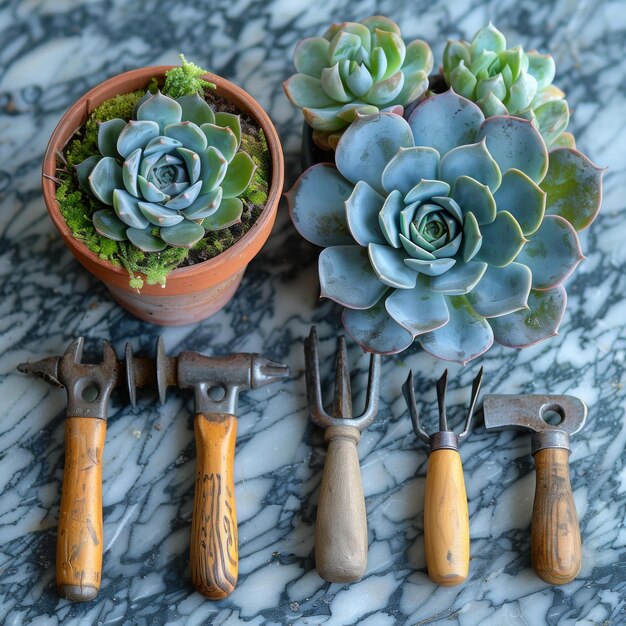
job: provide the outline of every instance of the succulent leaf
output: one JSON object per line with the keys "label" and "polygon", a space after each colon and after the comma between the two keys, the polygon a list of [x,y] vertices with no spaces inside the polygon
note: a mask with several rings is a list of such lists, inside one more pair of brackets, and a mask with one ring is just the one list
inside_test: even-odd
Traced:
{"label": "succulent leaf", "polygon": [[116,216],[115,212],[109,209],[100,209],[102,210],[95,211],[92,218],[95,230],[101,235],[115,241],[123,241],[127,240],[126,231],[128,227]]}
{"label": "succulent leaf", "polygon": [[130,194],[126,191],[121,189],[114,189],[112,196],[114,210],[120,220],[128,226],[139,229],[146,228],[149,222],[139,208],[137,198]]}
{"label": "succulent leaf", "polygon": [[359,245],[366,246],[370,243],[387,244],[386,240],[378,227],[378,216],[382,209],[385,199],[363,181],[359,181],[350,196],[345,202],[346,220],[350,234]]}
{"label": "succulent leaf", "polygon": [[206,101],[197,92],[191,95],[182,96],[176,100],[181,107],[181,122],[189,121],[199,126],[205,123],[215,123],[215,115],[213,111]]}
{"label": "succulent leaf", "polygon": [[209,144],[221,152],[224,157],[230,163],[233,159],[237,151],[239,142],[233,131],[228,127],[224,127],[213,124],[204,124],[201,128]]}
{"label": "succulent leaf", "polygon": [[98,141],[98,149],[102,156],[110,156],[108,157],[118,158],[117,145],[117,141],[121,132],[126,125],[126,121],[118,118],[114,118],[99,125],[97,141]]}
{"label": "succulent leaf", "polygon": [[125,159],[134,151],[139,148],[143,149],[151,140],[159,136],[159,128],[158,124],[152,121],[139,121],[131,120],[120,133],[117,143],[117,151],[121,157]]}
{"label": "succulent leaf", "polygon": [[246,152],[240,151],[235,156],[230,163],[226,175],[221,183],[224,198],[230,198],[237,197],[243,193],[248,187],[253,177],[256,167],[253,160]]}
{"label": "succulent leaf", "polygon": [[524,235],[529,235],[535,232],[542,222],[545,213],[546,195],[529,177],[519,170],[510,168],[503,176],[501,185],[494,195],[495,201],[500,209],[505,209],[514,216],[521,228]]}
{"label": "succulent leaf", "polygon": [[387,312],[383,303],[379,302],[371,308],[364,310],[357,310],[345,308],[342,314],[342,321],[346,330],[352,337],[356,341],[368,351],[383,354],[393,354],[403,351],[413,343],[413,334],[395,321]]}
{"label": "succulent leaf", "polygon": [[165,129],[165,136],[180,142],[181,146],[196,153],[206,150],[208,146],[207,138],[202,130],[192,122],[186,121],[168,125]]}
{"label": "succulent leaf", "polygon": [[550,337],[556,335],[565,311],[567,300],[567,296],[564,287],[560,285],[551,289],[543,291],[531,290],[528,300],[528,309],[523,309],[510,314],[488,320],[494,332],[495,340],[501,345],[514,348],[521,348],[530,346]]}
{"label": "succulent leaf", "polygon": [[330,42],[322,37],[314,37],[301,40],[297,45],[294,51],[294,65],[298,73],[306,74],[315,78],[320,78],[322,70],[327,66]]}
{"label": "succulent leaf", "polygon": [[418,147],[400,148],[397,153],[389,162],[383,171],[381,183],[386,192],[390,192],[397,189],[404,195],[408,194],[414,186],[414,181],[424,179],[431,180],[436,179],[439,162],[439,153],[433,148]]}
{"label": "succulent leaf", "polygon": [[85,191],[91,193],[91,189],[89,183],[89,177],[96,165],[102,158],[100,155],[92,155],[75,166],[75,169],[80,187]]}
{"label": "succulent leaf", "polygon": [[334,167],[324,164],[318,164],[305,171],[286,195],[293,224],[303,237],[316,245],[326,247],[354,243],[347,226],[345,212],[345,202],[351,195],[353,188],[348,181],[344,179]]}
{"label": "succulent leaf", "polygon": [[163,250],[167,247],[167,243],[162,239],[153,235],[149,229],[137,229],[132,227],[127,229],[126,233],[128,238],[133,245],[145,252],[158,252]]}
{"label": "succulent leaf", "polygon": [[434,330],[443,326],[449,321],[450,317],[445,299],[442,294],[435,292],[429,287],[428,279],[423,276],[418,276],[415,287],[408,289],[399,289],[392,292],[385,300],[385,307],[389,315],[400,325],[410,332],[413,337]]}
{"label": "succulent leaf", "polygon": [[533,276],[533,289],[548,289],[560,284],[571,274],[583,258],[578,237],[575,230],[568,221],[558,215],[548,215],[544,219],[540,227],[530,238],[517,260],[530,268]]}
{"label": "succulent leaf", "polygon": [[181,121],[182,117],[182,107],[177,101],[162,94],[157,92],[140,106],[137,112],[137,120],[144,121],[151,121],[157,123],[159,127],[159,134],[163,135],[166,127],[167,126]]}
{"label": "succulent leaf", "polygon": [[200,225],[193,221],[185,219],[178,224],[172,226],[161,228],[160,235],[164,242],[174,247],[183,247],[190,248],[203,238],[205,234],[205,229]]}
{"label": "succulent leaf", "polygon": [[483,237],[483,244],[475,258],[497,267],[503,267],[511,263],[519,253],[526,242],[521,228],[511,213],[507,211],[499,211],[492,223],[481,226],[481,233]]}
{"label": "succulent leaf", "polygon": [[[413,146],[413,139],[410,128],[404,119],[396,115],[383,113],[359,118],[349,127],[340,140],[336,152],[336,164],[339,171],[344,177],[355,184],[360,180],[367,182],[372,188],[379,192],[383,192],[381,179],[384,168],[400,149]],[[353,154],[358,154],[360,158],[355,160]]]}
{"label": "succulent leaf", "polygon": [[377,303],[387,290],[387,286],[380,282],[373,270],[368,259],[367,249],[360,246],[332,246],[324,249],[319,258],[319,271],[321,291],[321,295],[352,309],[368,309]]}
{"label": "succulent leaf", "polygon": [[455,147],[442,157],[439,167],[439,178],[454,187],[458,178],[462,176],[468,176],[477,182],[487,186],[493,192],[498,188],[501,182],[501,170],[483,141],[482,142]]}
{"label": "succulent leaf", "polygon": [[514,262],[504,267],[489,266],[479,282],[468,295],[468,300],[476,313],[486,318],[492,318],[508,314],[526,308],[531,288],[532,275],[528,267],[518,262]]}
{"label": "succulent leaf", "polygon": [[510,169],[517,169],[523,172],[536,183],[541,183],[546,173],[548,165],[548,154],[543,139],[531,122],[517,118],[505,116],[498,116],[486,119],[477,133],[477,141],[485,139],[488,150],[497,163],[502,173]]}
{"label": "succulent leaf", "polygon": [[464,364],[486,352],[493,345],[494,334],[488,322],[474,311],[467,300],[467,296],[452,296],[447,299],[450,318],[447,324],[434,331],[420,335],[418,339],[423,349],[440,359],[458,362]]}
{"label": "succulent leaf", "polygon": [[243,203],[240,198],[224,198],[219,205],[218,209],[205,218],[202,222],[202,226],[208,231],[217,231],[231,226],[240,222],[243,211]]}
{"label": "succulent leaf", "polygon": [[481,280],[488,267],[486,263],[478,261],[463,262],[458,260],[456,264],[448,271],[438,276],[434,277],[430,280],[430,289],[434,292],[449,295],[463,295],[471,292]]}
{"label": "succulent leaf", "polygon": [[559,215],[567,220],[578,231],[585,229],[593,222],[600,208],[602,197],[602,178],[605,170],[597,167],[585,156],[576,150],[568,148],[561,148],[551,152],[548,171],[540,186],[547,194],[546,203],[546,213],[552,215]]}
{"label": "succulent leaf", "polygon": [[380,282],[391,287],[399,289],[409,289],[415,286],[417,275],[413,270],[404,263],[405,258],[405,254],[401,251],[386,245],[371,243],[368,246],[368,253],[371,265]]}
{"label": "succulent leaf", "polygon": [[[408,120],[416,146],[427,146],[435,149],[443,156],[456,147],[473,143],[477,132],[484,120],[484,116],[478,107],[450,90],[436,97],[428,99],[414,109]],[[451,119],[455,120],[454,124],[449,123]]]}
{"label": "succulent leaf", "polygon": [[[184,216],[173,210],[165,208],[163,205],[140,201],[136,204],[143,215],[151,224],[164,227],[171,226],[179,223],[184,220]],[[142,226],[134,226],[137,228],[142,228]]]}
{"label": "succulent leaf", "polygon": [[89,186],[94,196],[106,205],[113,205],[113,192],[117,189],[123,187],[122,167],[111,157],[102,157],[95,165],[88,176]]}
{"label": "succulent leaf", "polygon": [[[182,211],[185,218],[192,220],[204,219],[214,214],[220,208],[222,200],[222,187],[217,187],[212,191],[202,195],[199,195],[193,203]],[[205,225],[206,230],[220,230],[216,228],[208,229]]]}

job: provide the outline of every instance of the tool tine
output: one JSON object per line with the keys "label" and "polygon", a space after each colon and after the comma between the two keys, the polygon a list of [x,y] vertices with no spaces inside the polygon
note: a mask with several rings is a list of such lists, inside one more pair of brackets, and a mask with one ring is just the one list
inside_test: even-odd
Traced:
{"label": "tool tine", "polygon": [[307,395],[308,402],[313,420],[320,425],[325,426],[332,420],[324,411],[321,391],[321,387],[319,369],[319,363],[318,340],[316,327],[312,326],[309,336],[304,340],[305,354],[305,372]]}
{"label": "tool tine", "polygon": [[407,379],[402,387],[403,394],[407,405],[415,434],[424,442],[429,445],[431,439],[421,426],[415,397],[413,373],[410,369]]}
{"label": "tool tine", "polygon": [[473,418],[477,401],[482,382],[483,374],[483,367],[481,367],[472,384],[472,388],[470,404],[465,422],[463,431],[459,434],[458,439],[460,440],[464,438],[469,434],[472,418]]}
{"label": "tool tine", "polygon": [[333,416],[341,418],[350,418],[353,416],[350,377],[350,373],[348,364],[347,349],[344,336],[340,336],[338,342],[338,350],[336,358],[335,379],[335,387],[333,409]]}
{"label": "tool tine", "polygon": [[448,371],[446,368],[436,384],[439,416],[439,430],[443,432],[449,430],[447,422],[445,401],[446,399],[447,382],[448,376]]}
{"label": "tool tine", "polygon": [[157,340],[156,359],[155,358],[156,368],[156,379],[159,398],[161,405],[165,404],[167,387],[167,368],[166,355],[163,338],[160,335]]}
{"label": "tool tine", "polygon": [[113,368],[117,362],[117,356],[114,349],[112,345],[109,341],[103,340],[102,345],[103,358],[102,365]]}
{"label": "tool tine", "polygon": [[372,353],[370,357],[370,361],[368,378],[368,382],[364,412],[357,418],[353,418],[350,424],[362,430],[368,426],[374,419],[378,411],[379,394],[381,371],[381,358],[380,354]]}
{"label": "tool tine", "polygon": [[127,386],[130,400],[132,408],[136,406],[136,390],[135,367],[133,359],[133,350],[131,344],[127,342],[125,348],[125,356],[126,378]]}
{"label": "tool tine", "polygon": [[84,337],[79,337],[71,343],[65,352],[62,358],[64,360],[67,362],[68,360],[76,364],[80,364],[82,359],[84,343]]}

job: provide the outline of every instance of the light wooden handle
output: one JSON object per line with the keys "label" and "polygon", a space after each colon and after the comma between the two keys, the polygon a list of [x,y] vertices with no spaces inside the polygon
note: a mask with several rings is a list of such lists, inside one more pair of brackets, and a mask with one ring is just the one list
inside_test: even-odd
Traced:
{"label": "light wooden handle", "polygon": [[323,472],[317,515],[315,539],[315,560],[317,570],[321,577],[330,582],[348,582],[360,579],[365,571],[367,564],[368,540],[365,504],[357,448],[360,437],[359,430],[351,426],[331,426],[326,429],[325,434],[328,450]]}
{"label": "light wooden handle", "polygon": [[196,479],[191,537],[190,556],[192,581],[198,592],[211,599],[220,599],[226,597],[234,590],[238,575],[238,549],[237,526],[234,484],[234,457],[237,426],[235,416],[227,414],[198,414],[195,418],[195,434],[197,457]]}
{"label": "light wooden handle", "polygon": [[58,590],[61,596],[77,602],[89,601],[96,597],[101,583],[103,530],[102,513],[102,467],[101,463],[106,431],[106,421],[98,418],[80,417],[67,417],[65,424],[65,461],[59,519],[57,546],[56,579]]}
{"label": "light wooden handle", "polygon": [[570,582],[578,575],[582,564],[580,529],[569,477],[569,450],[562,448],[545,448],[537,451],[534,456],[536,467],[536,486],[531,527],[532,561],[534,570],[542,580],[554,585],[560,585]]}
{"label": "light wooden handle", "polygon": [[461,458],[457,450],[449,449],[437,449],[430,454],[425,487],[424,522],[424,538],[426,559],[429,577],[435,583],[442,586],[453,586],[464,582],[468,576],[469,564],[469,521],[467,499]]}

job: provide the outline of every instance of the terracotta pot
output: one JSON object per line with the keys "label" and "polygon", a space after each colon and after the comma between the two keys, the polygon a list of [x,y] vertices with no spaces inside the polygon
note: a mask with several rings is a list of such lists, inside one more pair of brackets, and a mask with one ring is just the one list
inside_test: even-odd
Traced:
{"label": "terracotta pot", "polygon": [[151,78],[163,79],[170,66],[142,68],[124,73],[105,81],[80,98],[64,115],[55,129],[46,150],[43,165],[43,195],[49,214],[71,252],[81,264],[104,283],[118,303],[140,319],[162,325],[183,325],[201,320],[219,311],[233,296],[251,259],[257,254],[268,238],[274,223],[284,181],[284,166],[282,150],[278,135],[268,115],[247,92],[219,76],[208,74],[204,78],[216,84],[216,93],[233,103],[257,122],[264,131],[270,155],[271,169],[267,204],[256,222],[244,236],[226,251],[210,260],[190,266],[176,269],[168,274],[166,287],[145,284],[140,292],[130,287],[128,271],[101,259],[82,242],[74,237],[61,214],[55,197],[56,184],[50,177],[55,176],[57,156],[94,109],[105,101],[116,95],[146,88]]}

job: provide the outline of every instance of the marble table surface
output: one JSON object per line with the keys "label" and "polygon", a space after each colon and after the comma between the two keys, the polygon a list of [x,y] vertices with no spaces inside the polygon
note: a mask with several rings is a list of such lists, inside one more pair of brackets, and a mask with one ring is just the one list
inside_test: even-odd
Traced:
{"label": "marble table surface", "polygon": [[[2,625],[318,624],[601,625],[626,624],[626,421],[624,417],[626,290],[626,86],[626,12],[619,0],[487,1],[451,0],[316,2],[290,0],[211,2],[96,0],[10,0],[0,3],[0,618]],[[339,323],[337,307],[317,299],[316,250],[297,236],[282,205],[272,239],[253,262],[235,299],[219,314],[195,326],[161,329],[138,321],[112,303],[105,289],[72,259],[47,216],[40,192],[40,167],[46,142],[61,115],[76,98],[103,79],[134,67],[175,63],[178,52],[244,87],[268,110],[283,138],[289,186],[299,174],[301,115],[286,100],[279,84],[292,73],[291,54],[298,38],[320,34],[330,22],[364,17],[383,12],[399,22],[406,37],[429,40],[439,59],[446,37],[469,36],[490,19],[512,40],[552,53],[557,59],[558,80],[574,109],[571,125],[579,144],[597,165],[608,166],[602,214],[581,239],[587,258],[568,284],[569,305],[559,336],[521,352],[497,347],[466,367],[451,365],[450,417],[460,421],[473,376],[481,365],[485,367],[485,390],[494,393],[573,393],[589,404],[589,423],[574,440],[570,471],[582,530],[584,564],[578,579],[562,587],[551,587],[537,578],[530,567],[530,518],[535,479],[528,435],[513,433],[487,434],[481,424],[461,449],[466,472],[471,528],[471,575],[463,586],[435,587],[427,578],[423,547],[423,498],[427,453],[412,433],[400,386],[411,367],[419,377],[418,401],[426,419],[435,419],[434,384],[446,365],[416,349],[384,361],[381,406],[377,420],[364,432],[359,448],[369,524],[369,564],[363,580],[350,585],[325,583],[314,570],[314,523],[325,450],[321,431],[311,425],[305,402],[302,339],[313,322],[319,327],[324,372],[328,381]],[[190,583],[188,551],[193,498],[195,456],[189,394],[171,392],[163,408],[144,394],[134,410],[118,398],[111,407],[104,458],[104,567],[101,593],[95,601],[81,605],[57,598],[54,582],[55,543],[62,475],[65,393],[15,372],[18,362],[61,353],[75,336],[85,335],[89,351],[96,352],[99,338],[110,339],[120,354],[128,340],[137,351],[151,352],[160,333],[170,354],[186,349],[204,352],[258,351],[289,364],[293,372],[287,383],[247,393],[241,397],[235,471],[240,540],[240,581],[233,595],[214,603],[195,593]],[[362,402],[367,359],[350,343],[357,406]]]}

